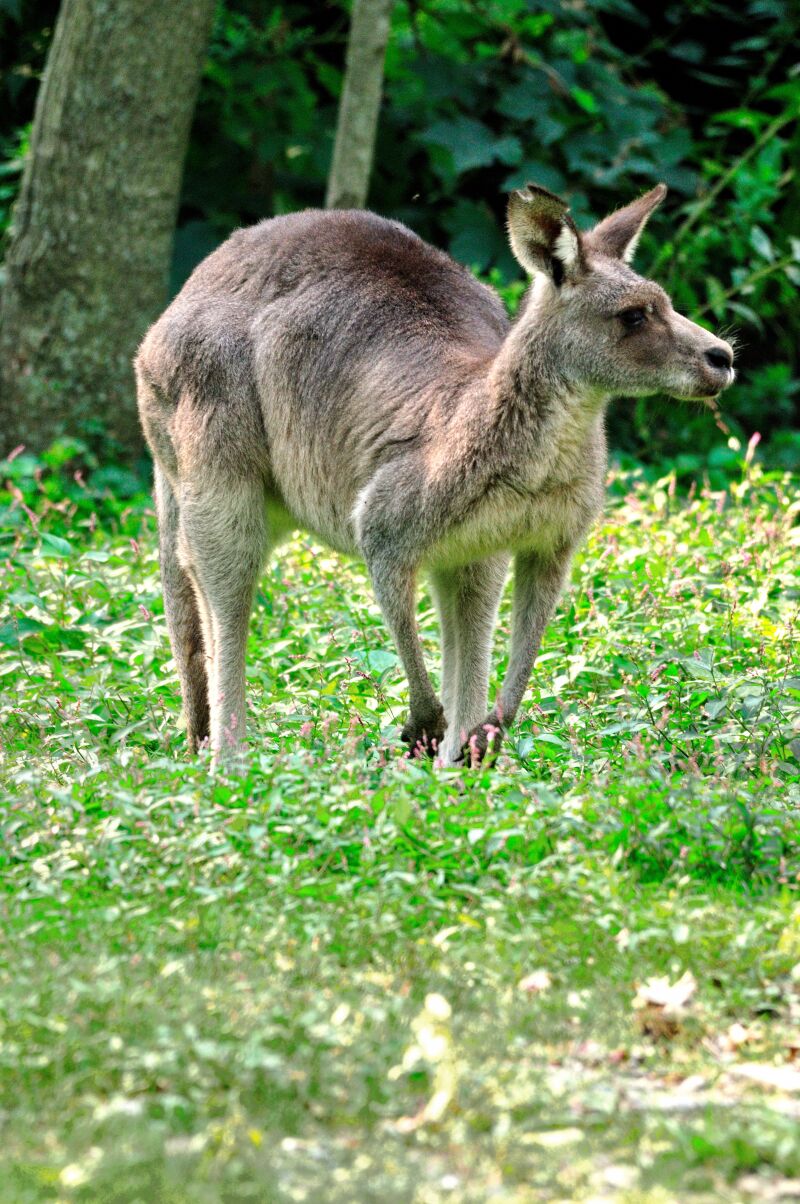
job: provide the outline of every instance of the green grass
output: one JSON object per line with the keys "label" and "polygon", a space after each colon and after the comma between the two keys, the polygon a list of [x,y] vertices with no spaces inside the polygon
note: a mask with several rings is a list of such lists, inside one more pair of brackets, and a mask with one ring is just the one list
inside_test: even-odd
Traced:
{"label": "green grass", "polygon": [[[65,445],[38,464],[23,454],[4,466],[0,647],[3,898],[0,986],[0,1201],[198,1202],[235,1201],[677,1201],[782,1199],[800,1170],[800,834],[800,693],[795,632],[800,594],[799,482],[747,467],[731,489],[676,496],[671,479],[649,484],[635,474],[612,479],[606,516],[576,562],[572,586],[547,634],[523,714],[496,769],[438,771],[397,751],[406,688],[362,570],[299,538],[268,567],[258,598],[250,642],[251,757],[244,777],[210,776],[207,758],[186,759],[161,604],[150,502],[122,472],[72,480]],[[638,984],[688,971],[698,983],[684,1013],[665,1034],[633,1003]],[[781,1070],[777,1088],[742,1076],[745,1064]],[[436,628],[426,596],[419,618],[435,666]],[[508,639],[508,606],[502,611],[495,664],[501,673]]]}

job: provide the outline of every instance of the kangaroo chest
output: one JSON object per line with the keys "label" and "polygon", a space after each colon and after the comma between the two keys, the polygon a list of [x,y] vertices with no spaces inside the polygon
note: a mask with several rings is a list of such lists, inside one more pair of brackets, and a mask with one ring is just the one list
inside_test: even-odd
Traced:
{"label": "kangaroo chest", "polygon": [[602,509],[606,466],[606,448],[601,416],[587,430],[575,431],[576,439],[565,439],[547,461],[532,459],[504,473],[469,509],[465,517],[453,525],[431,551],[429,563],[442,567],[466,563],[502,551],[516,552],[526,550],[552,556],[574,547],[583,537]]}
{"label": "kangaroo chest", "polygon": [[427,561],[436,567],[456,566],[503,551],[514,552],[526,550],[539,552],[543,555],[554,555],[578,543],[597,516],[602,505],[602,489],[573,483],[556,485],[541,489],[534,495],[524,496],[514,489],[499,484],[471,511],[470,515],[451,529],[432,549]]}

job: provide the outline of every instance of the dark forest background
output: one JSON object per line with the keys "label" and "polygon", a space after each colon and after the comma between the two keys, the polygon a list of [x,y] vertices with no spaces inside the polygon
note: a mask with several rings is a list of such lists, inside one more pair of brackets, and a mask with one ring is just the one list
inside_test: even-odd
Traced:
{"label": "dark forest background", "polygon": [[[668,3],[648,11],[625,0],[503,0],[481,3],[447,0],[402,0],[395,5],[368,207],[401,220],[501,287],[512,309],[524,287],[504,237],[506,192],[531,179],[567,197],[579,224],[588,224],[661,179],[669,185],[670,197],[651,224],[636,259],[639,270],[651,273],[671,291],[677,309],[738,338],[740,380],[725,398],[721,426],[706,412],[662,400],[620,404],[612,409],[612,440],[619,454],[673,464],[686,475],[736,459],[729,436],[742,442],[758,430],[761,454],[775,467],[800,467],[800,383],[797,378],[797,349],[800,342],[800,238],[798,6],[775,0],[756,0],[737,6],[706,0]],[[349,25],[348,6],[340,2],[267,4],[254,0],[228,0],[218,5],[193,123],[174,244],[170,286],[175,292],[195,264],[237,226],[298,208],[324,204]],[[7,230],[29,139],[36,94],[59,6],[54,0],[0,0],[0,229]]]}

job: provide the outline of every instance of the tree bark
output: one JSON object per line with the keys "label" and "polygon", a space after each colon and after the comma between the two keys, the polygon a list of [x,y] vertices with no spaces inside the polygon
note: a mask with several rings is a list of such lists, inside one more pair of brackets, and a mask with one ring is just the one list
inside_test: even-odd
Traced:
{"label": "tree bark", "polygon": [[35,451],[65,433],[132,453],[140,444],[131,360],[140,337],[164,303],[184,159],[215,0],[63,0],[36,106],[30,151],[13,220],[0,295],[0,453],[22,442]]}
{"label": "tree bark", "polygon": [[344,83],[339,109],[332,165],[328,182],[326,204],[328,208],[363,208],[366,202],[373,159],[383,80],[385,54],[390,30],[390,22],[393,0],[353,0],[350,32],[348,42]]}

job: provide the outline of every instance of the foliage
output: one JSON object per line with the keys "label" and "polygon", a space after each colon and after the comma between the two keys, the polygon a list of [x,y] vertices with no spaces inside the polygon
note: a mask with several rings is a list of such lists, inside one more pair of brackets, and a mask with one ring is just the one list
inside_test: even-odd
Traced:
{"label": "foliage", "polygon": [[[0,967],[0,1108],[4,1121],[0,1201],[439,1200],[777,1200],[799,1179],[797,1032],[800,1021],[800,680],[797,667],[798,543],[800,435],[797,431],[798,239],[796,12],[777,0],[693,0],[644,13],[626,1],[400,0],[395,12],[372,201],[488,276],[513,310],[523,290],[502,236],[503,192],[530,177],[567,193],[582,224],[663,177],[673,193],[644,240],[639,261],[671,289],[678,306],[712,325],[736,323],[743,371],[722,415],[652,402],[614,408],[612,437],[625,454],[611,476],[609,512],[576,563],[572,589],[547,633],[525,710],[496,769],[442,772],[397,752],[406,687],[362,570],[298,538],[271,565],[258,596],[250,646],[251,752],[241,779],[185,758],[156,565],[154,515],[137,477],[63,441],[38,460],[23,452],[0,466],[0,682],[4,958]],[[226,0],[219,8],[189,156],[172,286],[236,224],[322,201],[348,26],[346,6]],[[0,235],[7,225],[56,0],[0,0]],[[698,985],[683,1015],[660,1030],[638,1001],[690,978]],[[438,634],[426,596],[419,614],[428,653],[435,664]],[[505,600],[494,658],[501,677],[510,629]],[[670,471],[638,468],[629,453],[672,458]]]}
{"label": "foliage", "polygon": [[29,148],[29,128],[25,127],[15,138],[0,143],[0,237],[4,236],[9,226],[12,206],[17,194],[19,181],[25,157]]}
{"label": "foliage", "polygon": [[[405,221],[482,273],[494,271],[504,283],[519,276],[503,234],[504,193],[531,178],[568,196],[579,223],[587,224],[661,178],[670,185],[671,196],[643,243],[639,261],[671,290],[678,308],[713,326],[735,327],[740,346],[740,375],[744,385],[726,396],[726,424],[742,441],[758,430],[775,465],[800,466],[795,378],[800,329],[794,295],[800,276],[800,194],[796,172],[800,92],[795,49],[800,26],[796,9],[777,0],[751,0],[737,8],[713,0],[671,1],[646,17],[626,0],[592,0],[568,6],[556,0],[502,0],[466,5],[455,0],[397,0],[386,70],[386,98],[379,133],[371,201],[374,208]],[[221,0],[194,128],[173,266],[173,288],[234,226],[322,201],[330,158],[348,22],[345,0],[318,6],[291,0],[265,11],[258,0]],[[0,60],[0,84],[8,90],[10,120],[0,131],[9,160],[0,181],[0,228],[6,218],[18,166],[15,138],[30,119],[33,97],[29,76],[40,69],[54,8],[52,0],[0,4],[0,27],[13,36]],[[685,408],[665,421],[662,409],[649,403],[617,411],[611,431],[616,445],[645,459],[687,454],[699,465],[715,448],[714,429]]]}
{"label": "foliage", "polygon": [[[607,516],[592,536],[538,659],[531,699],[496,770],[442,772],[397,752],[406,688],[361,569],[297,539],[270,566],[257,600],[249,656],[253,750],[240,780],[184,758],[176,680],[163,622],[151,505],[130,476],[72,473],[84,449],[61,443],[40,463],[23,454],[2,465],[3,615],[0,625],[4,951],[0,990],[5,1131],[0,1200],[50,1200],[387,1199],[626,1199],[760,1199],[800,1172],[794,1101],[741,1076],[778,1071],[793,1092],[800,953],[800,745],[797,738],[798,483],[738,455],[739,477],[729,489],[701,488],[680,501],[672,475],[654,483],[615,470]],[[698,995],[675,1037],[654,1037],[631,1006],[637,984],[692,970]],[[419,619],[433,661],[437,635],[427,597]],[[502,673],[510,616],[503,606],[496,659]]]}
{"label": "foliage", "polygon": [[[568,196],[579,222],[587,224],[643,188],[663,178],[673,196],[642,245],[640,265],[654,270],[673,294],[677,308],[710,325],[736,326],[749,395],[726,397],[726,423],[739,438],[792,428],[796,399],[774,385],[793,373],[798,339],[793,298],[800,271],[800,207],[793,170],[800,88],[789,58],[798,23],[786,6],[755,0],[739,13],[705,2],[672,5],[636,42],[639,14],[613,0],[570,6],[501,0],[485,6],[466,6],[445,0],[397,5],[387,63],[386,100],[378,143],[371,203],[380,211],[399,217],[482,273],[493,268],[504,282],[519,275],[503,231],[503,198],[507,191],[531,178]],[[315,24],[296,6],[283,9],[264,35],[259,13],[247,18],[221,8],[210,76],[219,85],[216,58],[225,62],[224,105],[207,88],[201,103],[204,163],[187,174],[206,186],[205,147],[232,118],[250,148],[237,176],[250,199],[240,198],[252,219],[321,200],[329,158],[341,59],[329,53],[343,33],[326,8]],[[690,454],[699,462],[714,448],[713,430],[687,409],[665,421],[659,408],[645,402],[616,414],[611,432],[617,445],[644,456]],[[250,77],[260,53],[270,65],[271,88],[294,115],[289,121],[274,103],[266,116],[261,92]],[[777,463],[800,466],[798,442],[784,439],[775,449]],[[194,224],[186,235],[199,238],[198,255],[207,249],[203,226]],[[299,58],[280,53],[289,29]],[[221,195],[217,222],[230,211]],[[231,189],[228,176],[218,176],[220,190]],[[266,126],[270,136],[257,147],[254,142]]]}
{"label": "foliage", "polygon": [[9,221],[11,206],[16,195],[21,169],[21,156],[27,153],[27,141],[38,87],[60,0],[0,0],[0,250]]}
{"label": "foliage", "polygon": [[[659,179],[671,186],[672,198],[644,239],[638,263],[664,281],[679,309],[697,320],[739,329],[740,363],[763,373],[757,413],[729,394],[727,423],[740,438],[793,424],[773,404],[774,375],[796,371],[795,288],[800,271],[800,209],[791,159],[796,150],[800,87],[788,56],[798,21],[783,5],[752,3],[739,15],[706,3],[668,7],[663,35],[627,50],[638,15],[621,5],[598,0],[580,6],[538,5],[534,13],[524,0],[507,0],[479,9],[443,1],[410,7],[389,56],[384,154],[379,148],[375,194],[387,193],[387,208],[438,240],[443,226],[452,254],[482,271],[495,264],[507,279],[517,274],[504,240],[502,204],[505,191],[531,179],[568,196],[579,223],[586,225]],[[711,451],[710,428],[685,409],[668,421],[648,402],[636,405],[632,423],[618,410],[611,430],[616,444],[644,456]],[[677,39],[712,13],[716,28],[698,27],[705,40]],[[674,82],[694,75],[696,87],[676,104]],[[408,179],[424,204],[408,205]],[[800,466],[800,450],[794,445],[793,463]]]}

